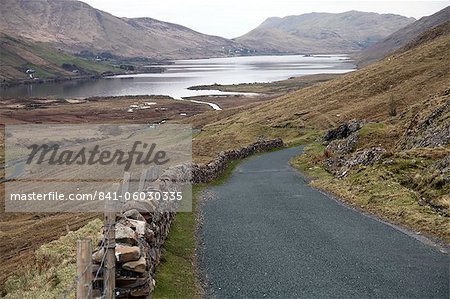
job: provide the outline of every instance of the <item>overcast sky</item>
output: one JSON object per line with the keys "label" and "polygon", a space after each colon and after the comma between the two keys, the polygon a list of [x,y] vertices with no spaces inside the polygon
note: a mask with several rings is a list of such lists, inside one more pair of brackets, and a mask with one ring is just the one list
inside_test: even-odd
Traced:
{"label": "overcast sky", "polygon": [[232,38],[242,35],[253,29],[267,18],[275,16],[281,17],[289,15],[297,15],[312,12],[342,12],[350,10],[355,10],[371,12],[400,14],[405,16],[418,18],[432,14],[449,5],[450,1],[400,1],[332,1],[272,0],[157,0],[81,0],[94,7],[108,12],[120,17],[149,17],[186,26],[203,33]]}

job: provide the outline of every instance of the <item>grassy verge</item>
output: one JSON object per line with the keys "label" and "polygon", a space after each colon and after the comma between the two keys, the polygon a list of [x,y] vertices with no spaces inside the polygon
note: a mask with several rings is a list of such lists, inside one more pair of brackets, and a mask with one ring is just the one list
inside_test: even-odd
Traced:
{"label": "grassy verge", "polygon": [[197,199],[202,189],[198,187],[194,187],[192,205],[193,212],[181,212],[177,214],[175,219],[171,226],[170,232],[164,246],[164,251],[162,261],[157,271],[157,280],[156,287],[153,293],[153,298],[201,298],[201,291],[195,273],[196,222],[197,212],[196,213]]}
{"label": "grassy verge", "polygon": [[312,143],[305,148],[304,154],[298,156],[290,161],[291,165],[306,174],[310,177],[316,179],[323,179],[330,178],[333,176],[324,169],[318,165],[318,162],[323,159],[324,148],[325,148],[322,144],[318,143]]}
{"label": "grassy verge", "polygon": [[[96,219],[77,231],[71,232],[57,240],[51,242],[40,247],[35,253],[35,262],[32,264],[17,265],[17,273],[9,278],[4,285],[2,292],[1,297],[7,299],[24,299],[22,298],[45,299],[62,298],[65,293],[72,285],[76,276],[76,259],[77,239],[88,238],[93,239],[93,245],[98,242],[98,233],[103,224],[102,220]],[[67,294],[69,298],[75,298],[75,288]]]}
{"label": "grassy verge", "polygon": [[196,274],[197,273],[195,255],[198,212],[197,207],[202,190],[210,186],[223,184],[231,175],[242,160],[238,160],[230,163],[224,173],[210,184],[200,184],[193,187],[193,201],[192,206],[193,212],[185,212],[177,213],[176,217],[171,226],[170,232],[164,246],[163,260],[157,271],[157,279],[156,287],[153,293],[153,298],[157,299],[172,298],[201,298],[202,290]]}
{"label": "grassy verge", "polygon": [[[428,192],[433,192],[432,188],[426,187],[421,183],[424,170],[433,160],[429,158],[437,153],[429,151],[420,153],[416,152],[402,152],[394,154],[386,158],[389,163],[380,162],[370,166],[360,166],[350,171],[345,178],[335,178],[323,168],[322,160],[326,159],[323,145],[314,142],[305,149],[305,154],[298,156],[292,161],[292,165],[313,178],[311,185],[334,194],[348,203],[376,215],[381,218],[396,224],[408,227],[414,230],[438,237],[450,244],[450,222],[449,218],[439,214],[428,205],[421,202],[424,193],[413,186],[420,186]],[[439,192],[448,192],[448,190],[442,190]]]}

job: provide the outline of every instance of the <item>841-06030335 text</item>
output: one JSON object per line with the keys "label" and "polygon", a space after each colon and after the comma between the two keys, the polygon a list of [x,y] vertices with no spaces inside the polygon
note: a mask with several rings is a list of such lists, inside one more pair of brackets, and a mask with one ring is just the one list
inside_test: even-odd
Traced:
{"label": "841-06030335 text", "polygon": [[130,192],[124,192],[123,194],[119,192],[110,192],[96,191],[92,193],[71,193],[67,195],[63,193],[58,192],[38,193],[34,192],[30,193],[16,193],[10,194],[10,200],[13,201],[91,201],[98,200],[103,201],[107,200],[120,201],[183,201],[183,192],[175,191],[152,191]]}

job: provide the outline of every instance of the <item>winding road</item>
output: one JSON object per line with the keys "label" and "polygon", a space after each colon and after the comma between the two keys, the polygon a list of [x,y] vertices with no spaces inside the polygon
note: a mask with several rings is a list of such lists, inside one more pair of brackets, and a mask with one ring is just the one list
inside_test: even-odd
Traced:
{"label": "winding road", "polygon": [[289,166],[288,161],[302,150],[297,147],[264,154],[245,161],[235,170],[229,180],[222,185],[208,188],[205,192],[210,195],[202,204],[203,223],[199,232],[199,266],[205,280],[207,297],[225,298],[449,298],[449,261],[448,254],[441,252],[438,248],[425,244],[403,232],[346,206],[307,185],[301,175]]}

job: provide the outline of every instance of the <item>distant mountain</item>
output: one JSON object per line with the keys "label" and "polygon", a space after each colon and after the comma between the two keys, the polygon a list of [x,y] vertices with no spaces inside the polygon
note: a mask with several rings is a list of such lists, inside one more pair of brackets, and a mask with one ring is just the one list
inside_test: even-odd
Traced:
{"label": "distant mountain", "polygon": [[0,32],[1,31],[13,36],[19,36],[46,43],[58,48],[75,53],[83,51],[100,52],[109,52],[115,55],[133,57],[174,58],[195,58],[200,57],[223,56],[249,52],[238,43],[224,38],[202,34],[185,27],[149,18],[130,19],[117,17],[103,11],[94,8],[82,2],[73,0],[2,0],[1,5]]}
{"label": "distant mountain", "polygon": [[387,37],[368,48],[356,56],[358,61],[358,66],[364,66],[381,59],[398,49],[399,49],[409,43],[423,33],[450,20],[450,6],[449,6],[430,16],[424,17],[409,25],[393,33]]}
{"label": "distant mountain", "polygon": [[234,40],[251,48],[255,48],[261,51],[284,53],[339,53],[352,52],[364,49],[403,27],[414,22],[415,18],[408,18],[400,15],[371,13],[354,11],[336,14],[330,13],[310,13],[297,16],[289,16],[282,18],[270,18],[263,22],[260,26],[248,33]]}

